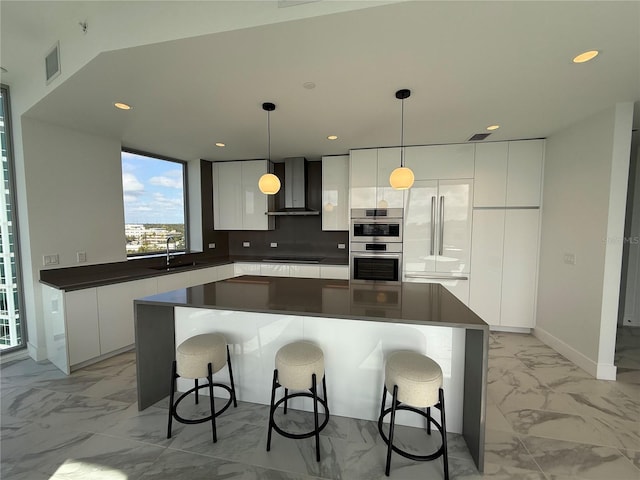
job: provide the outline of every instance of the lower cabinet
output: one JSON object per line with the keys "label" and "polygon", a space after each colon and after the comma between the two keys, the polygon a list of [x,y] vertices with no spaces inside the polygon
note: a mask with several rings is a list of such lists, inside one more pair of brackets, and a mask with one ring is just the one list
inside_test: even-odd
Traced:
{"label": "lower cabinet", "polygon": [[[97,287],[97,301],[100,344],[100,356],[132,345],[135,341],[133,300],[157,293],[157,287],[156,278],[140,280]],[[71,365],[78,363],[72,361]]]}
{"label": "lower cabinet", "polygon": [[491,326],[511,328],[533,328],[535,324],[535,305],[537,281],[537,268],[539,237],[539,209],[475,209],[473,215],[473,225],[471,263],[471,279],[469,297],[469,307]]}
{"label": "lower cabinet", "polygon": [[66,321],[68,360],[68,366],[75,365],[101,355],[101,343],[98,314],[97,287],[83,290],[68,292],[64,294],[64,313]]}

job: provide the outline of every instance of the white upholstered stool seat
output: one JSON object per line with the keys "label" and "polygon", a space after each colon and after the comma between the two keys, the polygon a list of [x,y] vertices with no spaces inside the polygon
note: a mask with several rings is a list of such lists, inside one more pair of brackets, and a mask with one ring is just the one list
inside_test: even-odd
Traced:
{"label": "white upholstered stool seat", "polygon": [[209,333],[195,336],[186,340],[178,346],[176,352],[177,372],[180,377],[192,379],[201,378],[206,378],[208,374],[208,364],[211,363],[213,373],[216,373],[226,365],[227,357],[227,343],[224,335],[216,333]]}
{"label": "white upholstered stool seat", "polygon": [[[233,403],[234,408],[237,407],[237,403],[230,355],[225,336],[218,333],[208,333],[190,337],[179,345],[176,349],[176,357],[172,364],[169,413],[167,433],[167,438],[171,438],[172,432],[172,423],[174,419],[181,423],[188,424],[195,424],[210,421],[212,426],[212,433],[213,443],[217,442],[216,417],[221,414]],[[195,398],[195,404],[199,403],[198,391],[202,389],[207,389],[209,394],[210,415],[199,418],[184,418],[178,412],[178,408],[181,402],[193,393]],[[179,395],[178,399],[174,401],[177,379],[181,377],[194,380],[194,387]],[[224,389],[229,396],[223,406],[215,410],[214,387]],[[213,382],[213,374],[220,371],[227,364],[230,385]],[[198,380],[205,377],[207,383],[200,385]]]}
{"label": "white upholstered stool seat", "polygon": [[[416,461],[430,461],[443,456],[444,479],[449,480],[446,431],[445,406],[442,369],[435,361],[424,355],[410,351],[397,351],[388,355],[385,365],[385,379],[380,414],[378,421],[378,428],[380,436],[387,445],[387,456],[385,470],[386,477],[390,474],[392,452]],[[394,444],[395,417],[398,410],[404,410],[420,415],[426,419],[426,434],[431,436],[431,425],[435,426],[442,436],[442,442],[439,448],[431,453],[424,455],[418,455],[402,449]],[[440,410],[440,424],[431,416],[431,407]],[[388,435],[384,431],[383,425],[386,415],[390,415]],[[392,400],[391,407],[386,407],[386,397],[389,390],[392,394]]]}
{"label": "white upholstered stool seat", "polygon": [[386,362],[385,371],[385,385],[389,391],[393,391],[394,385],[398,385],[398,394],[397,399],[401,402],[416,407],[427,407],[439,403],[439,390],[442,385],[443,377],[442,371],[439,365],[429,357],[410,351],[398,351],[389,355]]}
{"label": "white upholstered stool seat", "polygon": [[[319,434],[327,425],[329,418],[329,414],[324,366],[324,355],[322,349],[312,343],[303,341],[297,341],[281,347],[276,354],[271,394],[267,444],[267,452],[271,447],[272,430],[287,438],[296,439],[315,437],[316,443],[316,461],[320,461],[320,446]],[[284,412],[286,416],[288,400],[297,397],[305,397],[313,399],[314,426],[312,430],[301,433],[290,433],[278,426],[274,418],[276,410],[279,405],[284,404]],[[285,390],[284,396],[277,401],[275,400],[276,390],[283,386]],[[324,409],[324,419],[320,424],[318,404]],[[325,398],[320,397],[318,385],[321,380]],[[296,390],[309,390],[304,392],[289,393],[289,389]]]}
{"label": "white upholstered stool seat", "polygon": [[312,387],[312,376],[314,373],[319,381],[324,375],[324,356],[322,350],[311,342],[299,341],[284,346],[278,350],[275,359],[275,367],[278,372],[278,382],[287,389],[308,389]]}

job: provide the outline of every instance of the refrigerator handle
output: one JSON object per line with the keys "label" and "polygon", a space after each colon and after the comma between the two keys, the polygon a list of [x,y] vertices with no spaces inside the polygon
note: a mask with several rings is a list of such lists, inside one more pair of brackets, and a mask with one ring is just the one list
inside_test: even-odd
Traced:
{"label": "refrigerator handle", "polygon": [[433,256],[435,248],[435,228],[436,228],[435,224],[436,210],[436,197],[432,195],[431,202],[431,228],[430,255]]}
{"label": "refrigerator handle", "polygon": [[445,199],[444,195],[440,195],[439,225],[439,255],[442,256],[443,254],[444,226],[444,199]]}

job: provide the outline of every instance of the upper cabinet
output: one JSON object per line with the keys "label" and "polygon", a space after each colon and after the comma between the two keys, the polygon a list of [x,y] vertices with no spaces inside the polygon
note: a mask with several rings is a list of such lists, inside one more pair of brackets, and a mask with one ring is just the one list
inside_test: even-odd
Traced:
{"label": "upper cabinet", "polygon": [[416,180],[453,179],[474,178],[474,156],[475,144],[453,144],[449,145],[440,145],[405,147],[405,166],[412,170]]}
{"label": "upper cabinet", "polygon": [[543,163],[544,155],[544,140],[527,140],[521,141],[486,143],[476,144],[474,195],[474,207],[533,207],[540,206]]}
{"label": "upper cabinet", "polygon": [[404,191],[392,189],[389,183],[389,177],[392,171],[400,166],[400,148],[376,148],[350,151],[350,169],[349,173],[351,204],[351,208],[402,208],[404,201]]}
{"label": "upper cabinet", "polygon": [[322,230],[349,231],[349,201],[348,197],[349,189],[349,155],[343,155],[341,156],[327,156],[322,158]]}
{"label": "upper cabinet", "polygon": [[262,193],[258,187],[258,179],[265,173],[269,173],[269,162],[265,160],[253,160],[251,161],[219,162],[213,163],[214,209],[214,229],[219,230],[271,230],[274,226],[274,218],[265,214],[269,209],[269,203],[273,201],[273,197]]}

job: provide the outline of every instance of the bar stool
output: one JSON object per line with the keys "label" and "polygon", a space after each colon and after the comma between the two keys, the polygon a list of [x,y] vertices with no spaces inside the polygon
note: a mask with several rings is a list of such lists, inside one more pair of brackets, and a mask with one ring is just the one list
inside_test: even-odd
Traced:
{"label": "bar stool", "polygon": [[[444,471],[444,479],[449,480],[445,416],[444,395],[442,385],[443,377],[441,368],[436,362],[424,355],[408,351],[397,351],[388,356],[385,367],[385,380],[380,415],[378,421],[378,429],[382,438],[387,445],[387,455],[385,473],[389,477],[392,450],[404,457],[417,461],[431,461],[443,455]],[[397,410],[407,410],[418,414],[427,419],[427,434],[431,435],[431,423],[439,430],[442,436],[442,443],[439,449],[428,455],[415,455],[400,449],[393,444],[395,421],[395,415]],[[389,413],[391,414],[388,439],[383,430],[383,420]],[[439,408],[441,416],[441,425],[431,415],[431,407]],[[385,408],[387,389],[392,391],[392,404],[390,408]]]}
{"label": "bar stool", "polygon": [[[186,340],[178,346],[172,368],[169,412],[167,438],[171,438],[172,430],[172,421],[174,417],[179,423],[192,424],[202,423],[210,420],[212,425],[213,444],[217,442],[217,435],[215,418],[224,412],[233,401],[234,409],[237,405],[229,348],[225,338],[222,334],[211,333],[194,336]],[[195,392],[195,403],[199,404],[198,391],[203,388],[209,388],[210,415],[202,418],[186,419],[179,415],[177,411],[179,403],[190,394]],[[174,395],[176,388],[176,380],[181,377],[194,380],[195,386],[182,394],[174,403]],[[229,394],[229,398],[223,407],[216,411],[214,405],[213,387],[219,387],[225,389]],[[221,370],[227,364],[230,380],[230,386],[220,383],[213,383],[213,374]],[[198,378],[206,378],[209,383],[202,385],[198,384]]]}
{"label": "bar stool", "polygon": [[[326,427],[329,419],[329,411],[327,401],[327,394],[324,367],[324,358],[322,350],[314,344],[303,341],[298,341],[281,347],[276,354],[271,396],[267,447],[266,450],[270,452],[272,429],[286,438],[299,439],[315,436],[316,443],[316,460],[320,461],[319,433]],[[314,413],[314,430],[302,433],[294,433],[286,432],[275,423],[274,416],[277,407],[284,402],[284,414],[287,414],[287,404],[288,400],[295,397],[308,397],[313,399]],[[324,399],[319,397],[317,389],[317,380],[321,375],[324,394]],[[284,397],[275,402],[275,391],[282,385],[285,389]],[[318,409],[318,402],[323,406],[325,419],[319,426]],[[289,393],[289,389],[298,390],[310,390],[307,392]]]}

